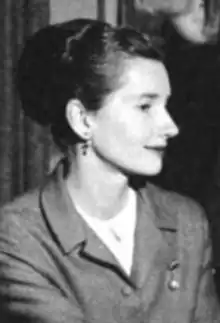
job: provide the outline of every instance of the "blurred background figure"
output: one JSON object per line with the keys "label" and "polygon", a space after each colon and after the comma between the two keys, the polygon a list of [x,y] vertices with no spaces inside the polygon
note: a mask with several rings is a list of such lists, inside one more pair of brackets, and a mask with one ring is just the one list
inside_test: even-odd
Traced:
{"label": "blurred background figure", "polygon": [[161,15],[168,17],[180,35],[181,35],[187,40],[194,43],[207,43],[216,39],[219,31],[219,0],[176,0],[155,0],[135,0],[134,5],[137,11],[144,12],[155,15]]}

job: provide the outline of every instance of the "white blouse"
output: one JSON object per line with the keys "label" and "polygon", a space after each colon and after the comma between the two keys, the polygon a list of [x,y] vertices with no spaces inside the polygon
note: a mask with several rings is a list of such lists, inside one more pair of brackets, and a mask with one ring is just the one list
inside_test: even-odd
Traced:
{"label": "white blouse", "polygon": [[82,217],[93,230],[96,234],[109,249],[120,263],[122,267],[128,275],[131,273],[132,264],[133,260],[134,238],[136,223],[136,193],[130,188],[129,193],[128,200],[125,206],[115,217],[108,220],[103,220],[93,217],[87,215],[80,207],[76,205],[76,209]]}

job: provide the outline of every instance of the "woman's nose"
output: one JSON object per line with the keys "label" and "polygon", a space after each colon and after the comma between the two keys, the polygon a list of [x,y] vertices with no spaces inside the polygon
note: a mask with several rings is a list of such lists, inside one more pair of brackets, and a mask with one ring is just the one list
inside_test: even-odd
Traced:
{"label": "woman's nose", "polygon": [[177,125],[174,121],[171,116],[169,116],[170,120],[170,123],[168,128],[169,130],[168,129],[168,134],[166,134],[170,137],[174,137],[178,135],[179,133],[179,129]]}
{"label": "woman's nose", "polygon": [[165,135],[170,138],[177,136],[179,133],[179,129],[177,125],[174,121],[170,114],[169,114],[167,110],[164,110],[164,113],[162,118],[163,120],[163,127],[164,135]]}

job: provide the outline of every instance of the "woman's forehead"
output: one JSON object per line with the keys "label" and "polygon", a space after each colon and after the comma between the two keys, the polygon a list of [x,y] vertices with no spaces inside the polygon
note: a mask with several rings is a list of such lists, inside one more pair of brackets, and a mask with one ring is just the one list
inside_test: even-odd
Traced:
{"label": "woman's forehead", "polygon": [[126,65],[123,72],[121,77],[122,83],[121,90],[125,92],[127,91],[130,96],[137,96],[148,97],[154,99],[159,96],[170,96],[171,92],[169,79],[167,71],[164,65],[159,61],[151,59],[140,58],[136,58],[129,61]]}

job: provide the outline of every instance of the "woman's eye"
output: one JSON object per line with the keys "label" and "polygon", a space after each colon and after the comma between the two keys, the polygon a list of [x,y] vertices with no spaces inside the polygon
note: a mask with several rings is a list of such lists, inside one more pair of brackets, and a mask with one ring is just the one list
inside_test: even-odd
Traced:
{"label": "woman's eye", "polygon": [[147,103],[146,104],[142,104],[140,105],[140,109],[143,111],[149,110],[151,108],[151,104]]}

